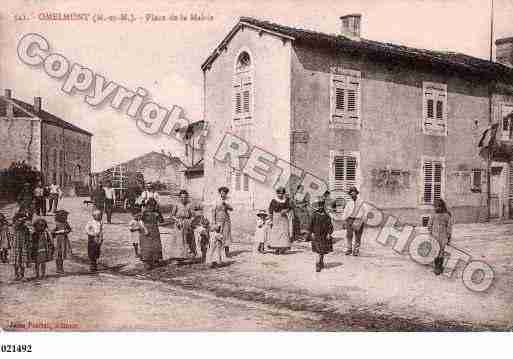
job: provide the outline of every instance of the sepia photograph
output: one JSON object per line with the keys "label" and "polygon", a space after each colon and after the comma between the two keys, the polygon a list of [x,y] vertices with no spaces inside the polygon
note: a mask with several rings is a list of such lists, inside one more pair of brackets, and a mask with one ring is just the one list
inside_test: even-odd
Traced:
{"label": "sepia photograph", "polygon": [[[134,333],[153,332],[294,333],[313,333],[439,332],[512,332],[513,324],[513,0],[346,0],[137,1],[24,0],[3,2],[0,17],[0,352],[35,352],[30,338],[41,333]],[[23,335],[22,340],[2,340],[3,335]]]}

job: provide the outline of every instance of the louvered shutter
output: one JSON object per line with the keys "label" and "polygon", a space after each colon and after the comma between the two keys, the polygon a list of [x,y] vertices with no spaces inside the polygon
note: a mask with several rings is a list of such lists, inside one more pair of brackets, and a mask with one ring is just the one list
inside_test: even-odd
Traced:
{"label": "louvered shutter", "polygon": [[424,191],[423,202],[426,203],[432,203],[433,197],[433,167],[432,162],[428,161],[424,163]]}
{"label": "louvered shutter", "polygon": [[247,119],[251,118],[251,112],[252,104],[251,93],[252,79],[251,75],[247,74],[243,74],[242,77],[242,113],[245,119]]}
{"label": "louvered shutter", "polygon": [[346,101],[345,80],[344,76],[333,75],[332,84],[332,116],[333,116],[332,120],[338,122],[343,122],[346,108]]}
{"label": "louvered shutter", "polygon": [[233,112],[234,120],[240,120],[242,116],[242,89],[240,76],[235,75],[233,83],[233,91],[234,95],[233,100]]}
{"label": "louvered shutter", "polygon": [[435,110],[434,106],[434,90],[430,88],[425,91],[424,95],[425,99],[425,111],[424,116],[425,126],[430,129],[432,125],[433,126],[435,120],[434,117]]}
{"label": "louvered shutter", "polygon": [[235,191],[240,191],[241,187],[241,175],[240,171],[235,171]]}
{"label": "louvered shutter", "polygon": [[435,124],[437,130],[441,131],[445,131],[446,123],[446,117],[447,119],[446,112],[446,93],[442,91],[437,91],[436,94],[436,104],[435,119],[434,126]]}
{"label": "louvered shutter", "polygon": [[347,102],[346,111],[347,117],[344,122],[346,122],[351,125],[358,125],[360,116],[360,82],[358,78],[349,77],[346,90],[347,98]]}
{"label": "louvered shutter", "polygon": [[249,176],[246,174],[244,174],[243,177],[243,191],[249,191]]}
{"label": "louvered shutter", "polygon": [[357,161],[356,157],[348,155],[334,155],[332,161],[332,171],[330,185],[330,190],[336,193],[347,192],[350,186],[357,186]]}
{"label": "louvered shutter", "polygon": [[434,162],[434,166],[433,187],[433,200],[442,198],[442,176],[443,168],[441,163],[439,162]]}
{"label": "louvered shutter", "polygon": [[343,192],[345,189],[344,185],[345,183],[345,165],[344,156],[334,156],[333,163],[332,186],[331,190],[337,192]]}
{"label": "louvered shutter", "polygon": [[345,186],[346,191],[352,186],[356,186],[357,184],[357,161],[355,157],[349,156],[345,156],[346,170],[346,182]]}

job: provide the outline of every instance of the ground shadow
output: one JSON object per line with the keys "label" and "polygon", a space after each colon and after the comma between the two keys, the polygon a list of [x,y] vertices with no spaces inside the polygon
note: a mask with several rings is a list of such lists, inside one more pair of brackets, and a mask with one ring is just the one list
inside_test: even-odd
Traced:
{"label": "ground shadow", "polygon": [[229,253],[229,257],[235,257],[240,255],[240,254],[252,252],[249,250],[233,250],[235,251],[230,251]]}
{"label": "ground shadow", "polygon": [[343,265],[343,263],[341,262],[327,262],[329,263],[325,263],[324,269],[329,269],[338,267]]}

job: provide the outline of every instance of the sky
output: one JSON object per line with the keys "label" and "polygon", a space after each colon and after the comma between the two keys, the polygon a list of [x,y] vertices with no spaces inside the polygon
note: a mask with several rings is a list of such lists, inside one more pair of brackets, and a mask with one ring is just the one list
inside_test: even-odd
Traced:
{"label": "sky", "polygon": [[[61,53],[72,63],[78,63],[114,82],[133,90],[139,87],[146,89],[152,101],[169,109],[176,105],[183,108],[188,118],[194,121],[203,119],[201,65],[211,52],[237,22],[240,16],[250,16],[291,26],[329,33],[339,33],[341,15],[352,13],[362,13],[362,37],[370,39],[423,48],[460,52],[483,58],[489,58],[490,30],[490,0],[434,0],[430,1],[410,0],[333,0],[299,1],[286,0],[232,1],[176,1],[126,0],[122,1],[90,0],[75,1],[61,0],[11,0],[0,9],[0,89],[10,88],[16,98],[32,103],[34,96],[41,96],[44,109],[94,134],[92,142],[93,171],[98,171],[148,152],[164,150],[179,156],[183,155],[183,145],[163,135],[149,135],[142,133],[124,111],[117,111],[108,107],[94,108],[84,102],[85,93],[66,94],[61,89],[63,81],[49,77],[41,68],[30,67],[19,60],[16,51],[19,40],[27,33],[38,33],[47,39],[53,52]],[[131,23],[107,23],[52,21],[41,21],[38,14],[71,12],[110,15],[131,13],[137,16],[154,15],[204,14],[214,18],[210,21],[138,21]],[[494,39],[513,36],[513,0],[494,0]],[[29,21],[15,21],[15,15],[26,15]]]}

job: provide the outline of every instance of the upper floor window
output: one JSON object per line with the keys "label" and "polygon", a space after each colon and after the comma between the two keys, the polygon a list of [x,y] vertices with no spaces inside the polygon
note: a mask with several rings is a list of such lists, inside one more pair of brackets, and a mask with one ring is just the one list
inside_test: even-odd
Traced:
{"label": "upper floor window", "polygon": [[248,52],[243,50],[236,59],[235,72],[233,78],[233,115],[234,125],[246,124],[252,121],[253,113],[252,115],[253,101],[252,61]]}
{"label": "upper floor window", "polygon": [[351,128],[356,129],[360,128],[361,80],[359,72],[353,72],[350,74],[332,74],[331,81],[331,94],[330,98],[331,106],[331,116],[330,120],[332,124],[339,125],[344,128]]}
{"label": "upper floor window", "polygon": [[423,116],[422,127],[424,133],[432,135],[441,135],[443,136],[447,134],[447,86],[448,85],[428,82],[423,82]]}
{"label": "upper floor window", "polygon": [[513,131],[513,105],[507,104],[502,104],[498,107],[500,112],[499,115],[500,120],[499,123],[500,134],[499,139],[504,140],[511,140],[512,138],[511,134]]}

